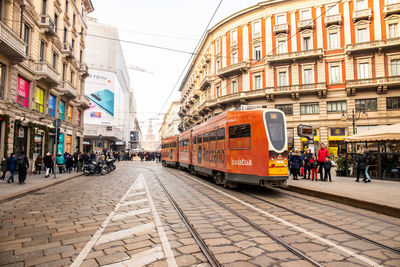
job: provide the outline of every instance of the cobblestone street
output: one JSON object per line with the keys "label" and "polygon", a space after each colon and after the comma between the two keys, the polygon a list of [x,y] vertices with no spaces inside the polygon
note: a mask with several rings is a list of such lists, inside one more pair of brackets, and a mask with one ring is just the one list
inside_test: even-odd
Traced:
{"label": "cobblestone street", "polygon": [[282,190],[263,189],[244,186],[236,190],[230,190],[216,185],[206,178],[191,175],[183,171],[163,167],[159,164],[143,162],[121,162],[115,171],[105,176],[83,176],[54,185],[2,204],[0,227],[0,265],[7,266],[220,266],[400,266],[400,219]]}

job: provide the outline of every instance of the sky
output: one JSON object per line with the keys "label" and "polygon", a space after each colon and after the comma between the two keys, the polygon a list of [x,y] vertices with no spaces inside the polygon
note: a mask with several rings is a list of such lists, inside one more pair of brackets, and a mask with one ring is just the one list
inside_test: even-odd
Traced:
{"label": "sky", "polygon": [[[148,122],[152,120],[154,134],[157,134],[163,120],[163,116],[172,102],[180,99],[179,87],[181,82],[180,76],[190,57],[188,53],[181,53],[132,44],[132,42],[165,47],[189,52],[193,52],[220,1],[219,0],[97,0],[92,0],[95,11],[88,16],[97,18],[99,23],[107,24],[117,27],[120,39],[127,66],[138,67],[147,71],[143,72],[128,69],[132,88],[136,97],[138,117],[143,135],[147,134]],[[223,0],[209,28],[216,24],[223,19],[236,12],[261,2],[260,0]]]}

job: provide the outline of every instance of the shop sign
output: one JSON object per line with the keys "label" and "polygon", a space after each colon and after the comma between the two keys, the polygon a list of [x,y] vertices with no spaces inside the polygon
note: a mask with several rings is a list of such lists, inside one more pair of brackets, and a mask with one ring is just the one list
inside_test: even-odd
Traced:
{"label": "shop sign", "polygon": [[24,138],[25,134],[24,136],[25,131],[24,133],[24,128],[23,127],[19,127],[18,132],[18,137],[20,138]]}
{"label": "shop sign", "polygon": [[83,141],[83,145],[91,145],[91,142],[87,141]]}
{"label": "shop sign", "polygon": [[90,117],[93,118],[101,118],[101,112],[90,112]]}
{"label": "shop sign", "polygon": [[41,143],[42,141],[42,136],[35,136],[34,138],[34,142],[37,143]]}
{"label": "shop sign", "polygon": [[23,105],[24,107],[28,108],[29,94],[29,82],[26,80],[20,77],[18,77],[17,82],[17,104]]}
{"label": "shop sign", "polygon": [[115,145],[125,145],[125,142],[123,141],[119,141],[115,142]]}
{"label": "shop sign", "polygon": [[330,130],[330,136],[345,136],[345,128],[330,128],[331,132]]}

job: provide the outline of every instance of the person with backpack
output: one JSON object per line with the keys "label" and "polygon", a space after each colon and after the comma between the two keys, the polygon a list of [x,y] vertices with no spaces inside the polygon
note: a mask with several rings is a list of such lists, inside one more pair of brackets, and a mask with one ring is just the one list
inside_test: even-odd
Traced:
{"label": "person with backpack", "polygon": [[299,149],[295,149],[295,151],[292,155],[290,159],[292,173],[293,175],[293,180],[298,180],[298,176],[301,164],[302,163],[300,154],[298,150]]}
{"label": "person with backpack", "polygon": [[29,161],[27,157],[25,152],[23,151],[17,159],[17,164],[18,174],[19,184],[25,184],[26,177],[27,173],[27,169],[29,168]]}
{"label": "person with backpack", "polygon": [[59,169],[59,170],[60,175],[63,171],[64,166],[65,162],[64,156],[63,156],[60,152],[56,158],[56,163]]}
{"label": "person with backpack", "polygon": [[9,158],[7,160],[7,168],[10,172],[10,176],[7,181],[7,183],[14,183],[14,174],[17,167],[17,160],[14,153],[11,153]]}
{"label": "person with backpack", "polygon": [[40,174],[41,172],[43,160],[41,155],[39,153],[37,157],[38,158],[36,158],[34,163],[35,165],[35,170],[36,174]]}
{"label": "person with backpack", "polygon": [[54,173],[54,162],[53,160],[50,152],[48,152],[43,159],[43,162],[45,166],[45,172],[46,170],[45,178],[48,178],[52,170]]}

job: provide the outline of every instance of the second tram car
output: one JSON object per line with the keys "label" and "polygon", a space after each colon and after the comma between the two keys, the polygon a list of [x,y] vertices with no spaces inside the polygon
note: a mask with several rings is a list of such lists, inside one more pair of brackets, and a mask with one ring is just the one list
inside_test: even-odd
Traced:
{"label": "second tram car", "polygon": [[[283,186],[288,178],[288,159],[287,142],[286,121],[284,113],[280,110],[270,109],[268,110],[234,111],[227,111],[213,118],[182,133],[178,136],[163,138],[162,143],[163,152],[162,159],[163,165],[179,166],[192,172],[212,176],[216,183],[234,187],[240,183],[264,186]],[[178,146],[176,151],[166,148],[171,146],[171,142],[177,142]]]}

